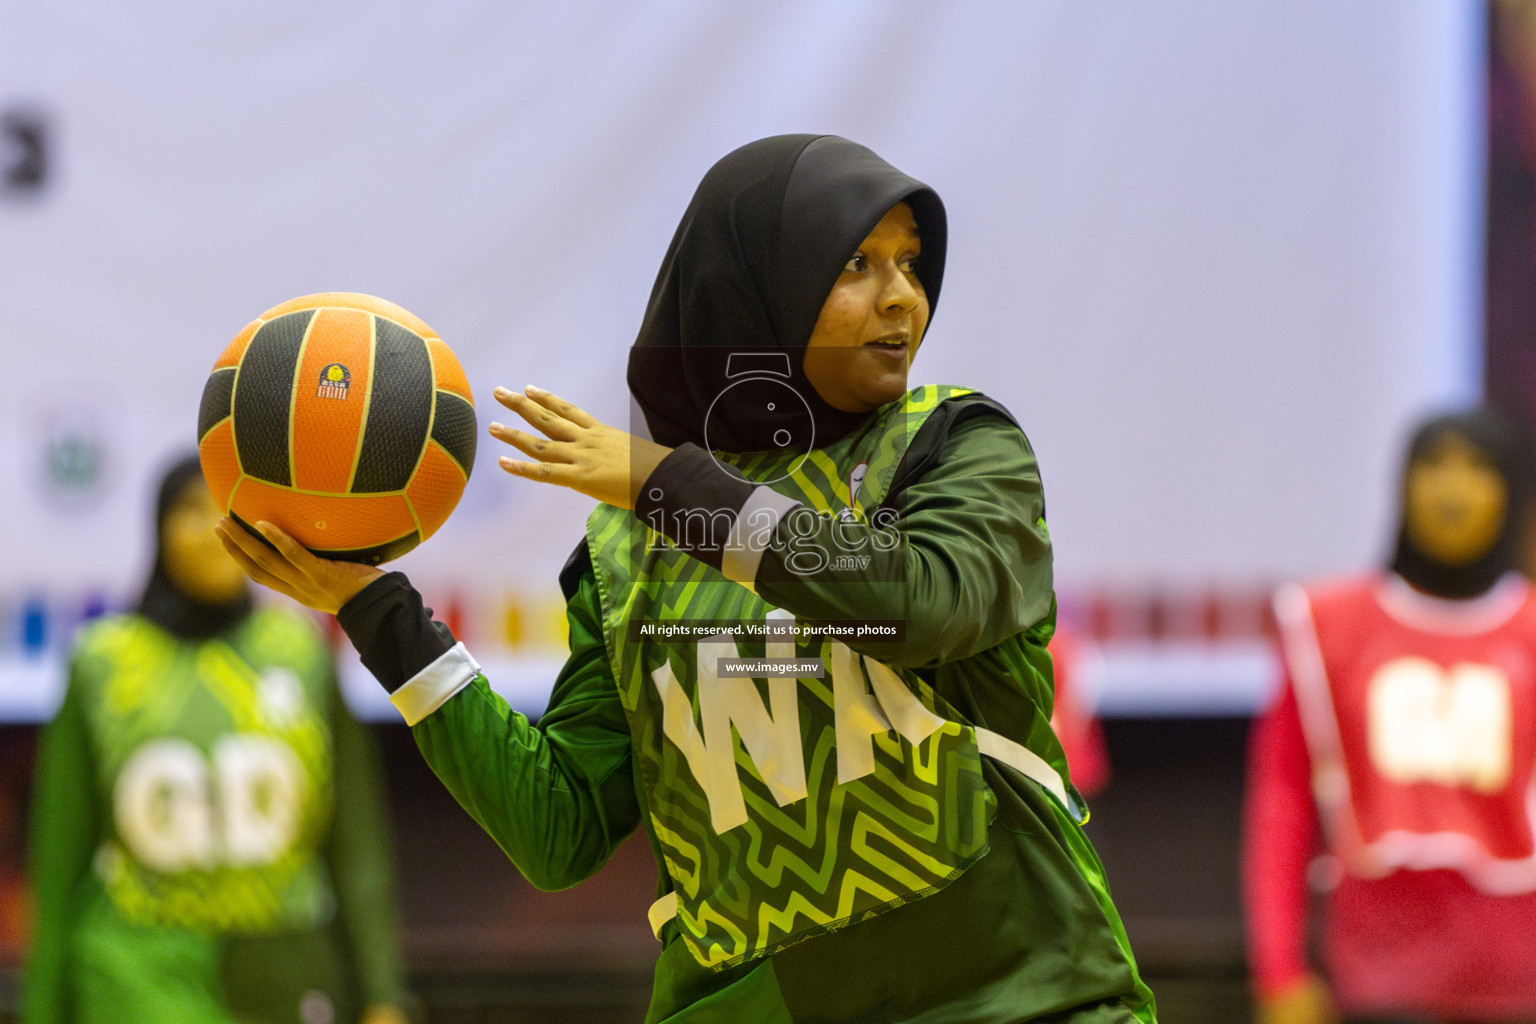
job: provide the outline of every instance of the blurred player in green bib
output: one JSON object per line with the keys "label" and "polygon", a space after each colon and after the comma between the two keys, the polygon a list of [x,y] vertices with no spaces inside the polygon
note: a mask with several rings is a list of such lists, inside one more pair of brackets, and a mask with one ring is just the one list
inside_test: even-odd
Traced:
{"label": "blurred player in green bib", "polygon": [[154,568],[136,613],[101,618],[83,630],[74,649],[64,704],[41,738],[28,863],[36,902],[34,941],[24,980],[22,1020],[29,1024],[331,1024],[404,1024],[391,857],[377,753],[342,702],[328,649],[308,617],[283,608],[253,608],[243,574],[212,536],[219,516],[194,457],[173,466],[161,484],[156,510],[157,552]]}
{"label": "blurred player in green bib", "polygon": [[724,157],[703,179],[666,255],[630,359],[628,379],[651,439],[605,425],[571,403],[535,388],[496,397],[537,433],[492,424],[490,433],[535,460],[501,459],[510,474],[573,488],[599,501],[563,575],[572,650],[538,726],[511,712],[401,574],[316,559],[278,531],[260,526],[275,552],[226,520],[219,531],[254,578],[338,617],[408,723],[431,767],[534,884],[556,889],[588,878],[637,825],[648,833],[660,876],[649,920],[662,945],[648,1021],[673,1024],[820,1021],[1152,1023],[1152,996],[1140,979],[1097,859],[1080,826],[1087,814],[1051,728],[1054,598],[1044,500],[1034,454],[1011,414],[965,387],[908,387],[907,372],[940,291],[946,244],[945,209],[936,194],[863,147],[834,136],[764,138]]}

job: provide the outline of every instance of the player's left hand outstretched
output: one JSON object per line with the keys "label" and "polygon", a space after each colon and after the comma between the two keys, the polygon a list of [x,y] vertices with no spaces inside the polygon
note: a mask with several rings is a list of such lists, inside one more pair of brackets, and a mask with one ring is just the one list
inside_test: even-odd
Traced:
{"label": "player's left hand outstretched", "polygon": [[498,460],[502,468],[513,475],[568,487],[608,504],[632,510],[645,480],[671,449],[604,424],[569,401],[530,385],[522,394],[498,387],[493,394],[499,403],[513,411],[545,436],[539,436],[498,423],[490,424],[490,434],[538,461],[526,463],[504,455]]}
{"label": "player's left hand outstretched", "polygon": [[272,546],[268,546],[235,521],[226,517],[216,525],[215,531],[231,556],[253,580],[316,610],[332,614],[384,572],[376,567],[351,562],[323,559],[310,552],[278,527],[266,522],[258,522],[255,527]]}

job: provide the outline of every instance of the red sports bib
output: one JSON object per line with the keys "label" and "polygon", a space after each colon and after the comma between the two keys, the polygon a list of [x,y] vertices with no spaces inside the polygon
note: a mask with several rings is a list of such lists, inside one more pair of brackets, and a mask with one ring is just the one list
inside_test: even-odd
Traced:
{"label": "red sports bib", "polygon": [[1314,793],[1332,845],[1348,871],[1363,877],[1380,877],[1398,869],[1455,868],[1485,892],[1503,894],[1536,890],[1536,846],[1532,828],[1533,772],[1536,768],[1536,598],[1525,580],[1511,575],[1482,597],[1464,601],[1439,600],[1414,591],[1397,577],[1377,577],[1308,591],[1288,586],[1275,597],[1285,659],[1294,688],[1312,761]]}

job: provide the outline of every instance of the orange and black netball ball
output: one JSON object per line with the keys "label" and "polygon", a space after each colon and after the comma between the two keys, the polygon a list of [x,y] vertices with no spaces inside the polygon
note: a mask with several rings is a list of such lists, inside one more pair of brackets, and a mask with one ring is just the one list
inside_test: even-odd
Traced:
{"label": "orange and black netball ball", "polygon": [[471,392],[462,368],[449,348],[422,320],[396,304],[365,294],[334,292],[304,296],[271,308],[238,333],[215,362],[205,387],[198,419],[199,452],[204,476],[220,509],[246,525],[268,520],[322,557],[376,564],[399,557],[432,535],[455,508],[471,472],[478,435]]}

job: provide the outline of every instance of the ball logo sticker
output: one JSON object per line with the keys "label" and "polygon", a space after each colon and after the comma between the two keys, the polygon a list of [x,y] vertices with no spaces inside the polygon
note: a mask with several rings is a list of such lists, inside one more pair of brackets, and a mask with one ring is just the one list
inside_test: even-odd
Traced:
{"label": "ball logo sticker", "polygon": [[348,397],[350,386],[350,373],[344,365],[337,363],[332,363],[321,369],[317,397],[346,400]]}

